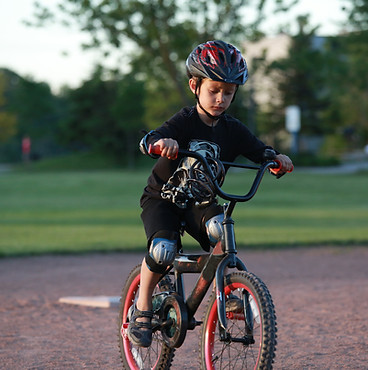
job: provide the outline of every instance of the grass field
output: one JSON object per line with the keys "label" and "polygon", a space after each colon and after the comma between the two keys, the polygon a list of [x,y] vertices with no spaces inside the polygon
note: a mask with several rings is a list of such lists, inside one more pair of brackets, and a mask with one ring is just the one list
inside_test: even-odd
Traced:
{"label": "grass field", "polygon": [[[75,172],[12,172],[0,175],[0,256],[20,255],[27,254],[128,250],[144,250],[145,238],[140,219],[139,197],[146,182],[148,171],[112,171]],[[368,173],[349,175],[324,175],[297,173],[279,179],[266,175],[258,193],[250,203],[239,205],[234,214],[236,233],[239,246],[264,247],[333,244],[361,244],[368,245],[368,202],[367,198],[368,180]],[[228,176],[225,186],[225,191],[245,193],[250,179],[242,173],[233,173]],[[188,237],[184,237],[184,243],[193,247],[193,241]]]}

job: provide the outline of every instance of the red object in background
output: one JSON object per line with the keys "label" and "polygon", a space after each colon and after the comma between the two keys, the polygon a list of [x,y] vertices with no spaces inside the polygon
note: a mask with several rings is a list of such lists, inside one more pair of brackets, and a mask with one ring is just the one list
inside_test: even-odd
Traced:
{"label": "red object in background", "polygon": [[22,153],[28,155],[30,154],[31,148],[31,141],[30,137],[27,136],[22,139]]}

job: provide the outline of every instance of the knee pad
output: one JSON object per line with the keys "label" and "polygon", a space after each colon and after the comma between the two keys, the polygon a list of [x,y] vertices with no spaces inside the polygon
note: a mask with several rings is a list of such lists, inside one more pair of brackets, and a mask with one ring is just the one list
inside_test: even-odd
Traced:
{"label": "knee pad", "polygon": [[149,249],[145,259],[147,265],[152,272],[161,273],[165,272],[167,267],[174,262],[177,251],[177,240],[173,239],[173,240],[169,239],[156,237],[152,239]]}
{"label": "knee pad", "polygon": [[215,245],[222,238],[223,234],[223,227],[222,223],[224,219],[224,215],[223,214],[219,214],[209,219],[205,224],[207,234],[210,241],[211,245]]}

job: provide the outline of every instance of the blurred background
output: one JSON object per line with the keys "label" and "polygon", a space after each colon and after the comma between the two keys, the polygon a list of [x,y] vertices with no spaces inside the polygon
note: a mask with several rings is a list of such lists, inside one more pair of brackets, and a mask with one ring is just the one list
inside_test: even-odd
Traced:
{"label": "blurred background", "polygon": [[[195,46],[208,40],[223,39],[236,45],[247,59],[250,79],[239,91],[230,111],[267,143],[290,155],[295,165],[295,172],[279,180],[266,176],[254,202],[238,208],[235,216],[238,246],[263,247],[326,245],[368,245],[368,204],[366,200],[368,165],[368,0],[61,0],[14,0],[0,5],[0,204],[0,256],[65,252],[141,250],[146,243],[140,220],[139,198],[154,160],[139,154],[138,145],[143,131],[156,128],[184,106],[196,103],[186,81],[185,60]],[[230,173],[226,182],[232,192],[244,194],[246,189],[244,174]]]}
{"label": "blurred background", "polygon": [[[333,165],[347,159],[361,160],[365,158],[364,148],[368,143],[368,65],[366,61],[368,44],[368,0],[332,0],[325,2],[314,0],[255,0],[251,1],[237,0],[175,0],[46,1],[18,0],[0,5],[0,17],[3,31],[0,38],[0,164],[33,163],[70,155],[87,158],[89,164],[134,167],[138,165],[137,143],[142,135],[141,131],[155,128],[185,105],[192,105],[194,101],[188,88],[184,62],[190,51],[199,43],[212,39],[223,39],[236,45],[243,53],[248,63],[250,77],[230,110],[264,140],[292,156],[297,165]],[[286,126],[285,110],[289,106],[297,108],[299,123],[291,127]]]}

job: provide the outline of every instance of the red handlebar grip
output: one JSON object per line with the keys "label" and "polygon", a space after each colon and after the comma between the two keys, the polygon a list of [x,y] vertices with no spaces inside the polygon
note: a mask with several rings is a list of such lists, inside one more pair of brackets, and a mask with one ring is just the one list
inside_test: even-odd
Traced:
{"label": "red handlebar grip", "polygon": [[[150,144],[149,143],[148,152],[150,154],[161,155],[162,150],[161,150],[160,146],[156,145],[154,146]],[[177,157],[177,152],[176,155],[172,157],[167,157],[170,159],[175,160]]]}
{"label": "red handlebar grip", "polygon": [[[278,163],[279,165],[280,166],[276,168],[272,168],[270,169],[272,173],[277,174],[278,174],[278,173],[281,169],[281,162],[279,160],[275,159],[274,161]],[[294,165],[291,170],[287,171],[289,173],[293,171],[294,169]]]}
{"label": "red handlebar grip", "polygon": [[161,155],[161,150],[160,146],[156,145],[157,146],[150,145],[152,144],[149,144],[148,151],[149,154],[152,154]]}

